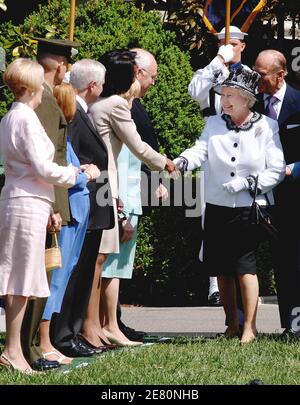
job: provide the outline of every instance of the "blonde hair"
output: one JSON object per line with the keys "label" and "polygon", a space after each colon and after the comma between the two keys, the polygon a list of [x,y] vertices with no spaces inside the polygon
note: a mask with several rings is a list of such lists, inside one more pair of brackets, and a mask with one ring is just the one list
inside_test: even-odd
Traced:
{"label": "blonde hair", "polygon": [[59,106],[61,109],[65,117],[67,122],[70,123],[74,116],[76,112],[76,94],[74,88],[68,83],[63,82],[63,83],[54,87],[53,94],[55,97]]}
{"label": "blonde hair", "polygon": [[136,80],[135,79],[128,91],[119,95],[129,102],[133,100],[135,98],[139,97],[141,89],[140,81]]}
{"label": "blonde hair", "polygon": [[36,62],[32,60],[24,58],[18,58],[9,64],[3,76],[4,82],[13,93],[16,99],[18,99],[23,96],[26,90],[34,92],[40,89],[44,81],[44,71],[43,67]]}

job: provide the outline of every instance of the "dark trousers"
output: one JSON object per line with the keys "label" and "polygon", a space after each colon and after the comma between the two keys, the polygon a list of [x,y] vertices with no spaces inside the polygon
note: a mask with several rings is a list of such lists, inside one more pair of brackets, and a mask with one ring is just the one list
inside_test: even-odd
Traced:
{"label": "dark trousers", "polygon": [[52,344],[59,349],[62,348],[70,347],[73,340],[81,330],[86,314],[91,292],[94,275],[95,266],[97,258],[102,235],[102,230],[88,230],[85,237],[79,260],[73,271],[68,283],[62,304],[60,313],[53,314],[50,326],[50,336]]}
{"label": "dark trousers", "polygon": [[287,177],[280,185],[276,187],[274,192],[275,200],[275,209],[274,216],[275,224],[279,232],[279,241],[273,242],[272,247],[273,264],[281,323],[282,328],[293,328],[292,321],[298,314],[293,313],[294,308],[300,308],[300,218],[299,214],[300,200],[300,180],[294,181]]}
{"label": "dark trousers", "polygon": [[[293,327],[292,322],[295,317],[300,314],[300,237],[290,236],[281,238],[279,243],[273,245],[274,271],[277,293],[280,316],[281,323],[281,327],[289,329]],[[298,308],[295,313],[293,315],[293,308]]]}

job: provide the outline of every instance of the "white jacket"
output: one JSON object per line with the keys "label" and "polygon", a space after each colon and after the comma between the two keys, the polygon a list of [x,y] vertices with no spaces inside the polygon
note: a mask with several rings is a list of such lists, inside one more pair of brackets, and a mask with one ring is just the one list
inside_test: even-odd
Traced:
{"label": "white jacket", "polygon": [[[257,197],[257,202],[263,205],[267,203],[263,194],[267,193],[279,183],[285,177],[285,163],[278,128],[277,122],[261,114],[255,113],[250,122],[248,129],[229,129],[230,123],[226,122],[225,115],[209,117],[200,138],[196,142],[194,146],[180,154],[188,160],[188,170],[192,170],[198,167],[207,160],[208,166],[208,177],[205,183],[205,202],[221,206],[232,207],[251,206],[252,198],[247,190],[232,194],[223,189],[222,185],[236,178],[236,176],[246,177],[250,175],[259,175],[258,186],[263,193]],[[271,204],[274,203],[272,191],[268,196]]]}

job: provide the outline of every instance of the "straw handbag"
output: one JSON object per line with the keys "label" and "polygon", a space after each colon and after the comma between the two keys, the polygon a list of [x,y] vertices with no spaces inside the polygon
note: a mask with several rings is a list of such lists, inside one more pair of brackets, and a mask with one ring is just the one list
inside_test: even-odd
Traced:
{"label": "straw handbag", "polygon": [[56,268],[61,268],[62,264],[61,251],[58,245],[57,234],[56,232],[53,233],[54,237],[54,246],[45,250],[45,262],[46,270],[47,272],[52,270]]}

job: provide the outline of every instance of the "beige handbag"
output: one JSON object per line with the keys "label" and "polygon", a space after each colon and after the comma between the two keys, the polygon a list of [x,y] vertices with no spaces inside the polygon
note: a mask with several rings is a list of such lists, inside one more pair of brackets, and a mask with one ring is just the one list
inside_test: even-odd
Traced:
{"label": "beige handbag", "polygon": [[56,268],[61,268],[62,266],[62,260],[60,247],[58,245],[57,234],[58,233],[54,232],[54,246],[45,250],[45,260],[46,272],[51,271]]}

